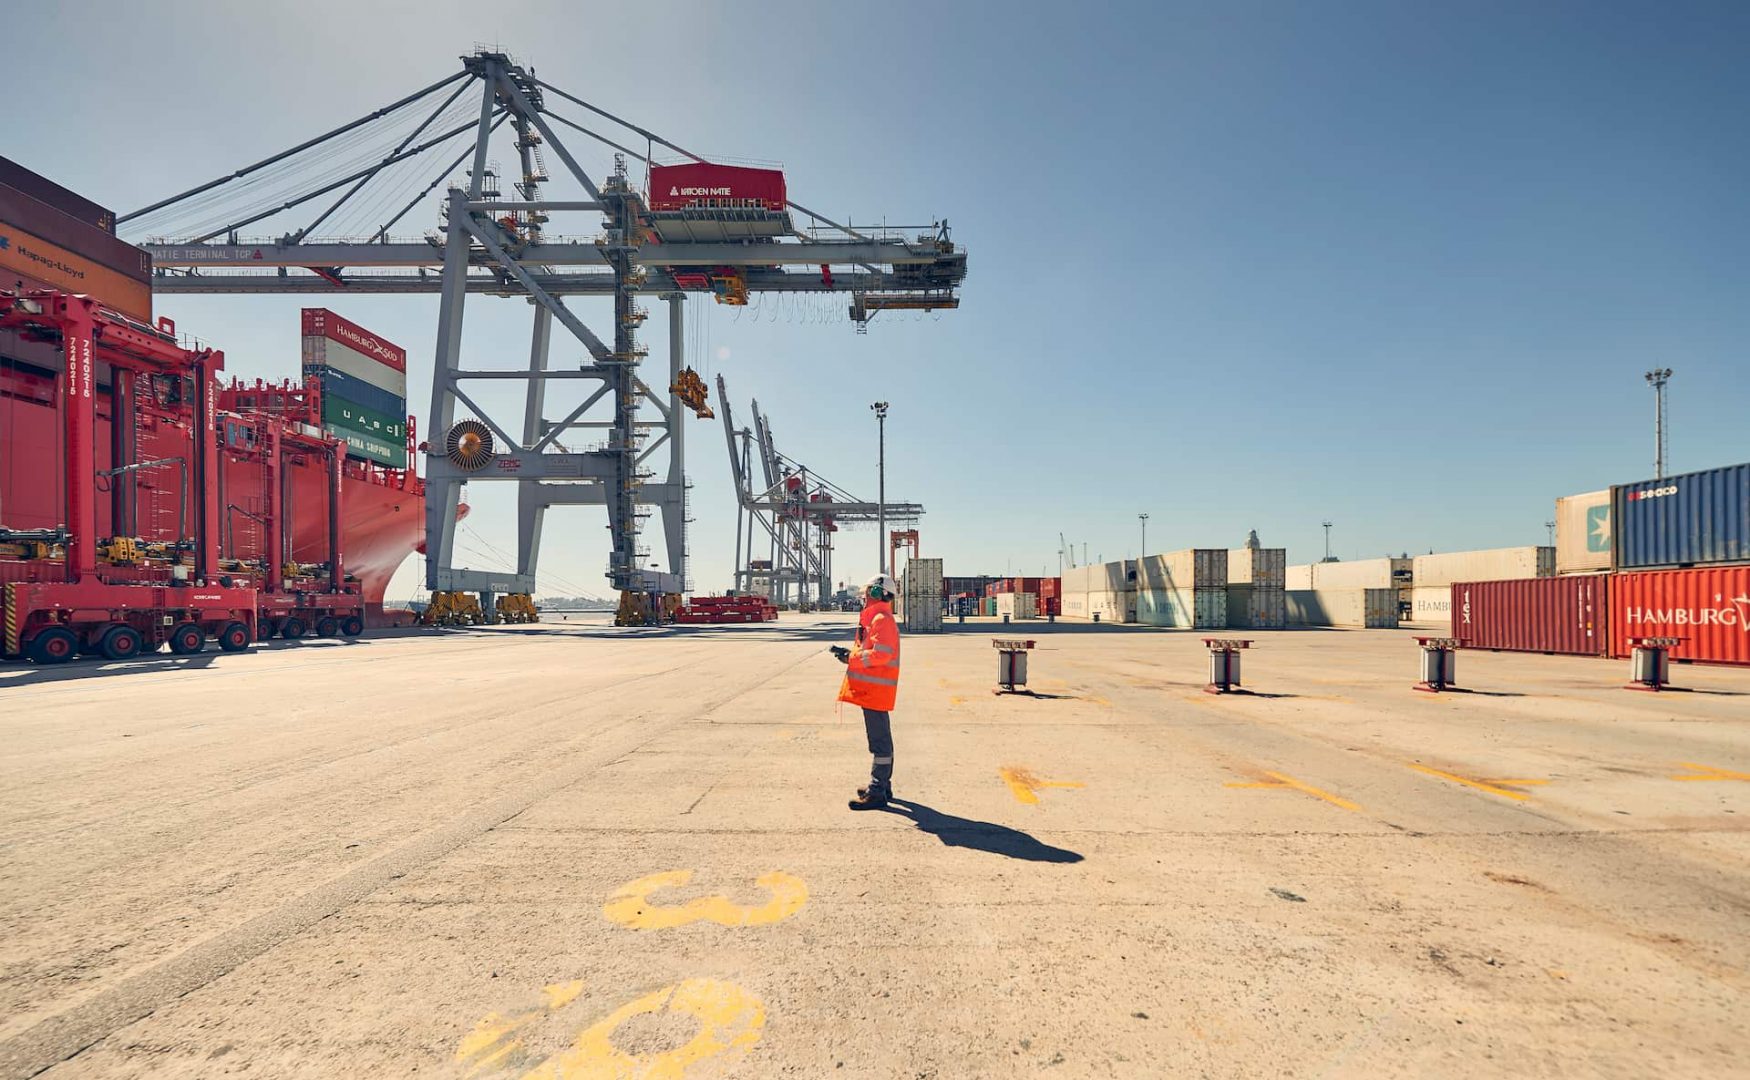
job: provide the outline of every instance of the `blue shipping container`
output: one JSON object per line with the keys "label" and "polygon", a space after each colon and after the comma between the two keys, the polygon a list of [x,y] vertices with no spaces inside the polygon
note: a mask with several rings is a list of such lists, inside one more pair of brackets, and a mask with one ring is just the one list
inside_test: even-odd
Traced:
{"label": "blue shipping container", "polygon": [[1636,569],[1750,562],[1750,463],[1612,487],[1615,569]]}

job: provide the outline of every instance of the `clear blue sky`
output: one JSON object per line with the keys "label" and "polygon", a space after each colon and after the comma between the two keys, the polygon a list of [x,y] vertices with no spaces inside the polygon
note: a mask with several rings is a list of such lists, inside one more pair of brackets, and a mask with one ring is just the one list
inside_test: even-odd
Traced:
{"label": "clear blue sky", "polygon": [[[493,41],[562,85],[709,155],[782,161],[793,196],[825,213],[909,223],[945,216],[972,255],[962,310],[935,318],[880,317],[865,337],[809,304],[710,310],[704,370],[727,372],[740,411],[752,395],[771,411],[781,448],[848,488],[873,491],[875,397],[891,401],[889,493],[926,503],[922,545],[953,573],[1056,570],[1059,531],[1108,560],[1136,552],[1138,511],[1149,511],[1149,549],[1238,544],[1250,527],[1297,562],[1319,557],[1328,516],[1340,556],[1541,543],[1554,497],[1651,475],[1653,398],[1640,373],[1671,365],[1672,463],[1679,471],[1750,459],[1750,124],[1750,6],[1739,3],[1391,3],[735,5],[117,4],[13,5],[9,80],[32,89],[0,117],[3,152],[123,211],[278,150],[455,70],[457,54]],[[233,372],[278,377],[296,372],[298,298],[165,297],[160,311],[227,351]],[[694,574],[702,590],[728,584],[733,512],[720,427],[701,422],[690,430],[695,497]],[[330,306],[410,348],[413,409],[426,413],[436,298],[334,299]],[[544,591],[604,590],[602,513],[576,508],[548,519]],[[470,354],[525,350],[526,308],[497,300],[470,308]],[[474,485],[472,526],[489,545],[510,549],[509,490]],[[874,532],[841,533],[840,577],[874,570]],[[411,559],[390,595],[408,596],[418,576]],[[577,305],[599,326],[604,304]]]}

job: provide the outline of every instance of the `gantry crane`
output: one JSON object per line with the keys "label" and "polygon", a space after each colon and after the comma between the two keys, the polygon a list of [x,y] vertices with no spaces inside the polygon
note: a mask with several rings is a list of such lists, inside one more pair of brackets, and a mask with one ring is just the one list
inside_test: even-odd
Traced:
{"label": "gantry crane", "polygon": [[[882,506],[858,498],[777,449],[769,420],[756,401],[751,401],[752,427],[736,428],[724,378],[720,374],[716,380],[733,482],[737,493],[735,589],[746,592],[767,592],[777,604],[801,607],[824,603],[832,596],[834,538],[841,525],[875,524],[881,517]],[[923,512],[921,504],[901,501],[885,504],[885,517],[891,524],[914,525]],[[767,559],[755,559],[759,540],[766,541]],[[756,479],[752,467],[756,457],[761,475]],[[762,535],[755,537],[756,523]]]}
{"label": "gantry crane", "polygon": [[[494,594],[533,592],[545,509],[558,504],[605,505],[612,539],[607,578],[622,594],[622,612],[636,622],[655,596],[686,589],[687,480],[684,469],[684,415],[707,415],[683,355],[685,297],[698,292],[732,304],[762,293],[849,293],[858,330],[878,311],[956,309],[967,260],[942,221],[916,231],[845,227],[796,203],[656,208],[627,174],[628,160],[654,168],[657,151],[707,165],[703,157],[544,81],[502,52],[483,50],[461,58],[463,70],[321,136],[117,219],[128,234],[147,238],[158,293],[439,294],[440,302],[427,457],[427,586],[435,592],[479,591],[487,609]],[[454,537],[460,490],[469,480],[517,484],[518,548],[514,574],[457,567]],[[471,293],[523,298],[534,307],[527,365],[463,364],[462,318]],[[661,396],[638,374],[646,353],[636,336],[647,314],[637,298],[654,295],[669,304],[669,394]],[[421,237],[397,238],[392,231],[459,171],[464,179],[441,195],[441,229]],[[640,522],[653,506],[662,510],[667,570],[651,570],[639,545]],[[560,128],[611,148],[616,164],[597,181],[572,153]],[[478,390],[498,379],[524,385],[521,423],[499,417]],[[512,199],[500,192],[493,139],[507,123],[521,176]],[[598,336],[565,302],[580,295],[612,297],[612,331]],[[583,348],[583,360],[557,369],[549,362],[555,323]],[[312,219],[271,239],[247,240],[242,230],[292,221],[312,206],[323,207]],[[549,198],[548,151],[581,193],[572,199]],[[613,139],[560,113],[559,108],[584,110],[624,133]],[[561,441],[578,430],[600,433],[601,442],[577,451]],[[668,467],[661,475],[646,463],[666,443]],[[356,234],[333,238],[317,230],[344,232],[347,222],[364,222]],[[432,179],[419,162],[443,162]]]}

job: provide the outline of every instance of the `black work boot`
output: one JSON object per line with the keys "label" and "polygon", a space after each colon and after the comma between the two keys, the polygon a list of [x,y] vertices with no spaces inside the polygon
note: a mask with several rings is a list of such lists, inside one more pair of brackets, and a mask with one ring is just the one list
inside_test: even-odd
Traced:
{"label": "black work boot", "polygon": [[849,808],[853,810],[868,810],[881,809],[888,805],[891,798],[891,790],[885,787],[872,785],[857,789],[856,797],[848,802]]}

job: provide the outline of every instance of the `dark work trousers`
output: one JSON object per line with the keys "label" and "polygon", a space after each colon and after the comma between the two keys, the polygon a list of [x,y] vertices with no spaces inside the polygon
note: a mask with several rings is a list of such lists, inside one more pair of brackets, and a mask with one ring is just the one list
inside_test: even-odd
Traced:
{"label": "dark work trousers", "polygon": [[869,750],[872,756],[872,786],[890,792],[893,769],[894,752],[889,713],[865,708],[863,713]]}

